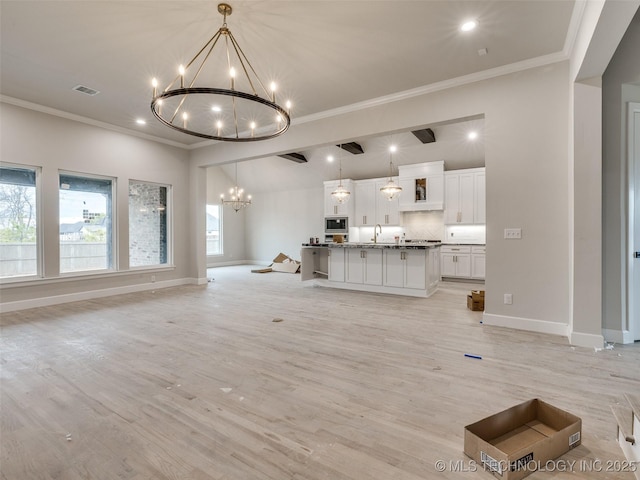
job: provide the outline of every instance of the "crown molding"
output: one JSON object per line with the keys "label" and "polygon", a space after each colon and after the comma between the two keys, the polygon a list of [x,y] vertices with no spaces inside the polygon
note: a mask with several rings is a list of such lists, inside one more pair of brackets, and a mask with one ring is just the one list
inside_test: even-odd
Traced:
{"label": "crown molding", "polygon": [[82,116],[34,103],[0,94],[0,102],[51,115],[81,123],[90,125],[124,134],[141,138],[148,140],[157,142],[184,149],[189,147],[189,145],[158,137],[140,132]]}
{"label": "crown molding", "polygon": [[[568,51],[572,49],[581,16],[585,8],[581,1],[582,8],[575,7],[572,18],[570,32],[567,37],[563,51],[553,53],[451,79],[380,97],[312,114],[292,120],[291,126],[320,120],[379,106],[478,82],[501,76],[568,60]],[[11,97],[0,95],[0,101],[44,113],[91,125],[188,150],[193,150],[209,146],[219,142],[211,140],[190,144],[185,144],[150,135],[70,113],[36,104]],[[576,16],[580,17],[574,22]]]}

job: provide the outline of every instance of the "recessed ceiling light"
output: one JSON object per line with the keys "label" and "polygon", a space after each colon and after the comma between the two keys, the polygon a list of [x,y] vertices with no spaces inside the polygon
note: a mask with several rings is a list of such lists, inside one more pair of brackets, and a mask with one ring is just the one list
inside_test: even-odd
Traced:
{"label": "recessed ceiling light", "polygon": [[138,119],[137,118],[136,123],[140,125],[145,125],[146,123],[147,122],[143,119]]}
{"label": "recessed ceiling light", "polygon": [[327,160],[328,162],[332,162],[334,161],[334,157],[332,155],[328,155],[330,156],[327,156]]}
{"label": "recessed ceiling light", "polygon": [[477,26],[477,22],[474,20],[464,22],[460,27],[460,31],[466,32],[474,30]]}
{"label": "recessed ceiling light", "polygon": [[478,138],[478,133],[476,131],[472,131],[468,133],[468,139],[470,140],[474,140]]}
{"label": "recessed ceiling light", "polygon": [[213,106],[212,107],[212,111],[217,112],[221,112],[221,110],[222,110],[220,106],[216,105],[215,105]]}

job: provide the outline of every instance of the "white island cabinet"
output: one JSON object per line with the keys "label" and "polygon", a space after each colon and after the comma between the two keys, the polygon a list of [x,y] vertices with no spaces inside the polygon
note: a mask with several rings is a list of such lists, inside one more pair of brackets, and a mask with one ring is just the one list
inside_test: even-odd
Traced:
{"label": "white island cabinet", "polygon": [[328,249],[328,280],[335,282],[345,282],[345,251],[342,249]]}
{"label": "white island cabinet", "polygon": [[[440,244],[403,245],[389,244],[347,243],[343,244],[329,244],[327,248],[328,270],[326,280],[320,276],[303,275],[302,281],[314,278],[324,286],[336,288],[371,292],[419,297],[429,297],[437,290],[440,279]],[[302,272],[311,271],[313,266],[304,267],[305,257],[310,263],[315,258],[323,258],[323,255],[313,255],[306,251],[310,247],[304,247],[301,256],[303,260]]]}
{"label": "white island cabinet", "polygon": [[384,252],[385,272],[383,284],[386,286],[424,290],[426,286],[427,271],[426,266],[426,250],[387,250]]}
{"label": "white island cabinet", "polygon": [[383,276],[382,250],[378,249],[351,248],[345,250],[346,259],[345,260],[346,265],[345,280],[347,283],[351,283],[371,285],[381,285]]}

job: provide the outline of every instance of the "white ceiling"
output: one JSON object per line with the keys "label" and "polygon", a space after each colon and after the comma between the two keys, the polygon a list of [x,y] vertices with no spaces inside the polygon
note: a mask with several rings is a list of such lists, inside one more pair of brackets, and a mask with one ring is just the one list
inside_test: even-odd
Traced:
{"label": "white ceiling", "polygon": [[[445,0],[396,0],[388,2],[364,0],[233,0],[228,25],[265,84],[275,78],[280,86],[279,98],[289,97],[293,103],[293,123],[351,108],[376,99],[491,70],[497,73],[508,66],[542,64],[565,58],[571,34],[574,0]],[[174,131],[159,123],[150,113],[151,78],[158,77],[164,85],[174,77],[178,65],[191,59],[223,22],[215,1],[86,0],[82,1],[28,0],[0,0],[0,93],[4,101],[38,108],[64,116],[124,130],[186,148],[196,148],[203,140]],[[390,138],[356,139],[368,152],[343,163],[344,177],[383,176],[388,173],[388,143],[406,144],[408,149],[394,158],[394,164],[415,163],[421,147],[450,160],[449,168],[477,166],[485,161],[482,140],[472,146],[463,138],[453,139],[463,126],[482,130],[483,120],[472,120],[477,124],[432,126],[438,142],[422,146],[411,133],[396,133]],[[326,166],[329,146],[301,152],[309,158],[306,178],[335,178],[335,167]],[[280,158],[268,158],[274,183],[285,172],[302,166]],[[461,33],[458,26],[466,19],[476,19],[479,27],[473,32]],[[91,97],[72,90],[78,83],[101,92]],[[146,118],[147,125],[136,125],[137,118]],[[480,57],[477,50],[485,48],[489,54]]]}

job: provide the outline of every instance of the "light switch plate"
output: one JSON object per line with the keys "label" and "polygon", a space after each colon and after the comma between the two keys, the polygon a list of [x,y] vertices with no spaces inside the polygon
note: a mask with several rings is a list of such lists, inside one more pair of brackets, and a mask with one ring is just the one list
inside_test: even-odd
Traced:
{"label": "light switch plate", "polygon": [[521,239],[522,237],[521,228],[507,228],[505,229],[504,230],[504,238],[507,239]]}

